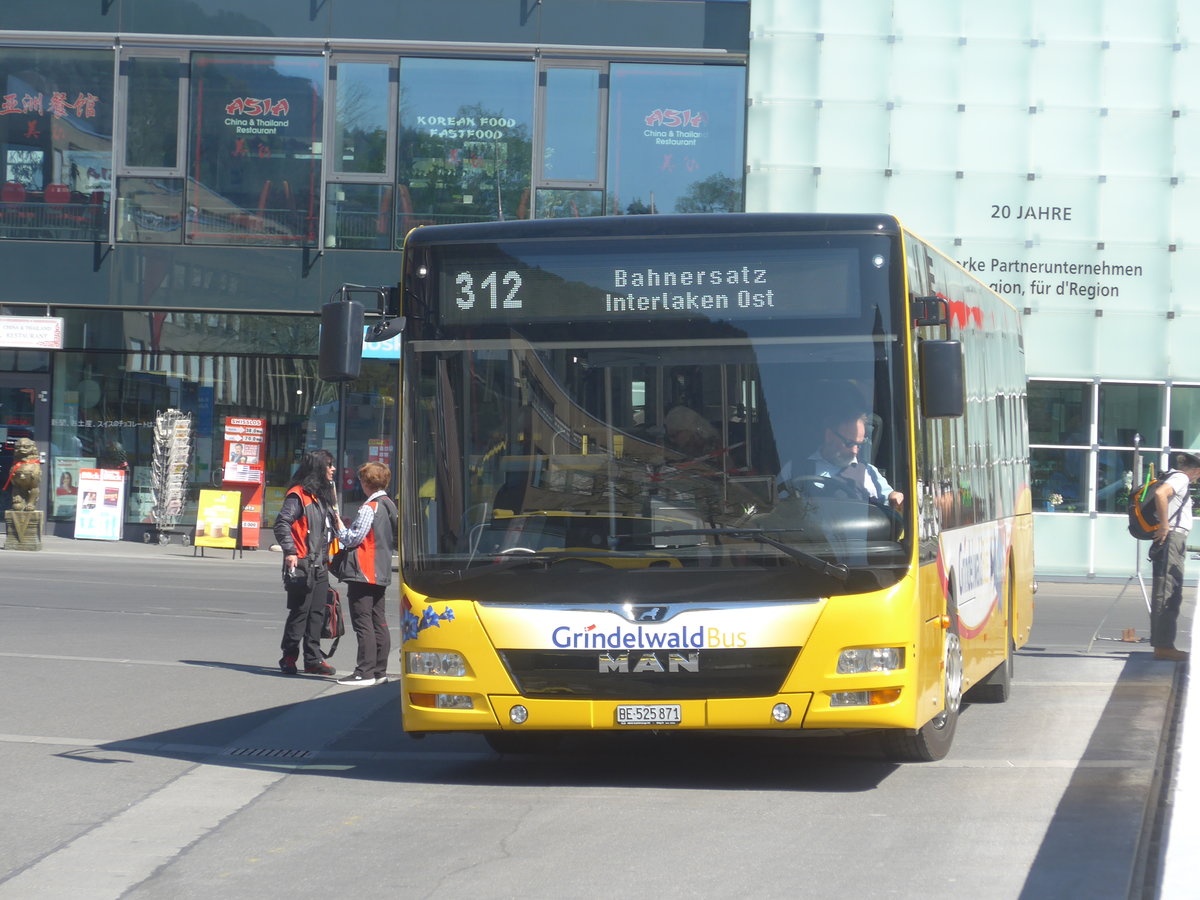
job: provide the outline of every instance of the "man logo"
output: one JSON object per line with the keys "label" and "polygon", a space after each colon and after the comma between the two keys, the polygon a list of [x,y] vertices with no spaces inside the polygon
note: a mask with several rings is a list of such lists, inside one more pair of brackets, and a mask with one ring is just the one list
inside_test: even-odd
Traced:
{"label": "man logo", "polygon": [[668,607],[662,606],[652,606],[648,607],[633,607],[631,612],[633,621],[639,621],[656,622],[664,619],[668,611]]}
{"label": "man logo", "polygon": [[[641,651],[636,653],[623,652],[615,654],[607,653],[598,655],[598,672],[603,673],[655,673],[698,672],[700,667],[699,650],[685,653],[674,651],[662,655],[649,651]],[[666,666],[664,666],[662,656],[666,656]]]}

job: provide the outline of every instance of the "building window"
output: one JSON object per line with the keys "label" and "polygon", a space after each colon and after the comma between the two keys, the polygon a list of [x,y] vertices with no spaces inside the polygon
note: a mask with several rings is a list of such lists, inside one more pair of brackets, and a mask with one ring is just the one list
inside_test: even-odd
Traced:
{"label": "building window", "polygon": [[1031,486],[1034,511],[1124,514],[1134,486],[1169,465],[1171,452],[1193,448],[1200,442],[1200,386],[1139,383],[1105,383],[1030,380],[1028,388],[1031,448]]}
{"label": "building window", "polygon": [[540,185],[572,188],[600,187],[602,167],[601,136],[604,132],[604,102],[607,93],[608,75],[599,64],[581,64],[574,65],[555,64],[546,66],[539,74],[541,111],[541,147],[538,176]]}
{"label": "building window", "polygon": [[743,133],[745,84],[744,71],[741,67],[680,65],[612,64],[608,121],[607,184],[607,208],[610,214],[735,212],[743,210],[742,143],[734,137]]}
{"label": "building window", "polygon": [[147,243],[176,244],[182,242],[184,213],[184,153],[188,75],[187,54],[182,51],[136,49],[123,51],[119,66],[121,90],[126,112],[118,124],[117,208],[116,223],[117,240]]}
{"label": "building window", "polygon": [[399,147],[396,198],[396,246],[415,225],[529,218],[534,65],[524,61],[434,59],[403,59],[400,68]]}
{"label": "building window", "polygon": [[137,171],[151,171],[157,174],[179,174],[180,164],[181,129],[183,120],[180,111],[185,98],[181,94],[181,83],[186,83],[185,60],[174,54],[166,56],[131,55],[122,60],[120,69],[123,82],[126,107],[122,130],[124,147],[122,163],[124,168]]}
{"label": "building window", "polygon": [[394,59],[383,60],[344,56],[334,56],[329,67],[330,136],[325,219],[325,246],[329,248],[386,250],[392,248],[393,197],[398,69]]}
{"label": "building window", "polygon": [[1143,446],[1161,446],[1164,409],[1163,386],[1151,384],[1115,384],[1108,383],[1100,385],[1098,411],[1098,442],[1103,445],[1133,447],[1138,435]]}
{"label": "building window", "polygon": [[[613,214],[726,212],[743,209],[744,67],[727,65],[612,63],[603,60],[411,58],[361,52],[314,55],[190,50],[163,46],[104,51],[9,48],[0,62],[0,238],[102,240],[111,236],[121,242],[384,250],[399,248],[410,228],[425,224]],[[123,117],[112,122],[114,60]]]}
{"label": "building window", "polygon": [[392,110],[395,104],[394,75],[396,70],[394,63],[338,59],[330,65],[331,102],[333,107],[332,124],[332,155],[330,161],[331,176],[375,176],[386,178],[390,172],[389,132],[392,126]]}
{"label": "building window", "polygon": [[108,209],[113,167],[112,126],[112,51],[27,48],[9,48],[0,55],[0,194],[0,237],[42,240],[101,240],[108,234]]}
{"label": "building window", "polygon": [[190,109],[192,135],[189,147],[186,236],[191,243],[279,246],[308,246],[317,244],[322,158],[323,99],[325,67],[322,57],[266,54],[200,53],[193,54]]}

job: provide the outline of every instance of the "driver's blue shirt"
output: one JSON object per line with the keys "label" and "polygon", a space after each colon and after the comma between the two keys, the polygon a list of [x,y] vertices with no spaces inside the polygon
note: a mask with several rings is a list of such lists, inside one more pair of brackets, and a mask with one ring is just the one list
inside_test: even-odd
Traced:
{"label": "driver's blue shirt", "polygon": [[893,489],[881,472],[873,464],[856,461],[848,465],[843,465],[827,460],[818,450],[807,459],[812,467],[811,474],[816,476],[845,479],[863,488],[871,498],[886,503]]}

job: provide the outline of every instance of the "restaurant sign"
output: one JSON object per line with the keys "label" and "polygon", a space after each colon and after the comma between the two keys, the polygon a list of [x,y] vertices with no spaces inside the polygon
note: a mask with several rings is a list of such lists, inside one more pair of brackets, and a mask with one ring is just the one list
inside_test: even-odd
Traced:
{"label": "restaurant sign", "polygon": [[59,317],[0,316],[0,348],[51,350],[60,350],[63,346],[64,319]]}

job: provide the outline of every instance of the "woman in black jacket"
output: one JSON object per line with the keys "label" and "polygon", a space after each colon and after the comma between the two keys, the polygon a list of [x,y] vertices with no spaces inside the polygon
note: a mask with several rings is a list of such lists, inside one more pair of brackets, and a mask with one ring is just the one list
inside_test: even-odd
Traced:
{"label": "woman in black jacket", "polygon": [[289,485],[273,530],[277,542],[284,552],[284,575],[288,611],[281,642],[282,656],[278,664],[283,674],[296,674],[298,658],[302,648],[305,674],[333,675],[337,671],[324,660],[319,646],[325,602],[328,592],[328,551],[334,525],[336,501],[333,488],[334,460],[328,451],[319,449],[306,451]]}

